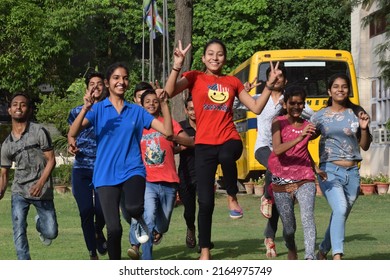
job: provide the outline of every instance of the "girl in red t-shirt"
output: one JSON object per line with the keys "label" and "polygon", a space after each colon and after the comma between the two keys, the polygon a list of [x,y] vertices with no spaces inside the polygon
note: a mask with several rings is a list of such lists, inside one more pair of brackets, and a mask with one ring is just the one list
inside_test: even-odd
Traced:
{"label": "girl in red t-shirt", "polygon": [[185,72],[181,78],[177,79],[190,45],[183,49],[181,42],[174,52],[174,62],[171,73],[164,88],[170,98],[188,88],[192,95],[197,123],[197,133],[195,139],[195,167],[198,183],[197,187],[199,207],[198,217],[199,243],[201,250],[200,259],[210,259],[212,214],[214,209],[214,186],[217,167],[220,163],[223,173],[223,180],[227,190],[229,213],[231,218],[236,219],[243,217],[243,211],[237,200],[237,171],[236,162],[242,154],[242,142],[233,122],[233,102],[236,96],[249,110],[260,115],[281,72],[278,68],[278,62],[275,67],[271,64],[271,69],[270,77],[260,98],[254,99],[248,92],[253,88],[259,85],[255,80],[251,83],[247,82],[244,86],[237,77],[222,74],[222,70],[226,60],[226,47],[220,40],[214,39],[205,44],[202,60],[206,69],[204,72],[198,71]]}

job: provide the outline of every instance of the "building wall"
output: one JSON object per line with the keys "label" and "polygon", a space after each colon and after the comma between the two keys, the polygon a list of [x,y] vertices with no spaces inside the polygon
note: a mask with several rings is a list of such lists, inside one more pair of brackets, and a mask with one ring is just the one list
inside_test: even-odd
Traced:
{"label": "building wall", "polygon": [[[380,70],[377,66],[378,57],[375,54],[375,47],[380,43],[384,42],[386,36],[383,34],[370,38],[369,27],[361,28],[361,19],[366,16],[377,10],[376,6],[374,5],[366,10],[360,7],[355,9],[351,15],[351,52],[354,59],[355,68],[357,74],[360,97],[360,103],[370,115],[372,119],[370,126],[371,132],[378,136],[377,129],[384,128],[384,124],[390,116],[390,88],[384,88],[383,82],[379,77]],[[389,143],[376,143],[372,142],[370,149],[366,152],[362,151],[363,159],[361,170],[361,175],[384,173],[390,175],[389,156]]]}

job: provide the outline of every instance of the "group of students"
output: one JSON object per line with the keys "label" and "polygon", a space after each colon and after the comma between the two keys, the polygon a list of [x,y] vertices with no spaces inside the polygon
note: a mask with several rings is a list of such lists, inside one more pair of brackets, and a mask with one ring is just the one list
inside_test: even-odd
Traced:
{"label": "group of students", "polygon": [[[266,257],[273,258],[277,256],[275,242],[275,236],[280,216],[283,226],[283,235],[288,252],[288,259],[298,259],[297,248],[295,241],[296,221],[294,213],[294,205],[297,200],[300,206],[305,248],[304,259],[312,260],[317,259],[326,259],[328,252],[332,249],[332,258],[336,260],[341,259],[344,253],[345,224],[352,207],[359,194],[359,170],[358,165],[361,160],[360,148],[366,151],[369,147],[372,139],[369,131],[369,116],[361,107],[352,103],[348,98],[351,87],[349,76],[341,73],[335,74],[329,80],[327,89],[329,96],[327,107],[322,109],[315,113],[305,103],[306,93],[303,87],[297,86],[292,86],[285,88],[287,81],[284,70],[280,79],[283,83],[271,89],[271,97],[265,109],[257,118],[259,132],[256,143],[255,152],[256,159],[267,168],[266,175],[266,192],[262,198],[260,208],[262,213],[268,220],[264,233],[265,237]],[[315,183],[316,177],[325,196],[332,210],[330,221],[323,240],[319,246],[319,251],[315,253],[316,238],[317,236],[314,215],[315,193]],[[319,147],[320,163],[316,166],[308,150],[308,141],[316,138],[321,135]]]}
{"label": "group of students", "polygon": [[[124,95],[129,86],[129,71],[126,65],[118,62],[108,67],[105,79],[98,75],[89,77],[83,105],[72,110],[68,120],[70,125],[68,137],[70,151],[76,155],[72,176],[73,191],[80,213],[83,234],[91,259],[98,259],[96,250],[101,254],[108,252],[109,259],[121,260],[121,241],[123,230],[121,223],[121,212],[130,226],[130,244],[128,255],[138,259],[140,243],[142,246],[142,259],[152,259],[152,246],[159,243],[164,233],[168,230],[177,188],[185,208],[184,215],[187,227],[186,244],[190,249],[196,246],[195,215],[195,193],[198,201],[198,217],[197,222],[200,260],[211,259],[211,250],[214,245],[211,241],[212,219],[215,203],[214,183],[217,166],[221,164],[227,195],[228,215],[233,219],[243,218],[244,213],[237,199],[237,170],[236,161],[241,155],[243,146],[233,121],[233,103],[236,98],[250,110],[259,116],[272,101],[285,109],[284,115],[271,119],[266,155],[256,152],[256,157],[266,163],[272,183],[267,203],[271,203],[271,194],[275,201],[276,209],[272,214],[274,218],[279,212],[283,225],[283,234],[288,250],[288,259],[296,259],[294,200],[298,200],[304,217],[305,259],[325,258],[332,247],[334,259],[343,255],[344,224],[358,193],[358,163],[361,159],[359,148],[368,149],[370,142],[368,127],[369,117],[362,109],[352,111],[356,106],[348,102],[349,82],[348,77],[340,75],[330,82],[328,107],[313,115],[310,123],[301,118],[306,95],[302,88],[291,87],[283,93],[283,103],[279,103],[286,80],[282,65],[271,63],[262,94],[255,98],[247,92],[260,85],[256,80],[242,84],[237,77],[222,74],[228,51],[222,41],[214,38],[205,45],[202,58],[206,71],[188,71],[179,76],[185,57],[191,46],[183,47],[180,40],[175,50],[172,70],[163,89],[148,88],[137,90],[134,95],[138,104],[126,102]],[[12,118],[12,132],[2,146],[1,163],[0,200],[4,194],[12,161],[16,163],[15,179],[12,188],[12,210],[17,213],[16,201],[18,197],[27,205],[33,204],[38,209],[37,228],[43,242],[54,239],[58,233],[52,194],[51,172],[56,164],[49,134],[39,124],[33,131],[37,137],[24,137],[36,125],[28,121],[31,108],[28,96],[19,95],[12,98],[9,111]],[[314,219],[315,172],[319,174],[321,187],[333,210],[330,225],[316,257],[314,253],[316,235]],[[30,259],[26,235],[26,218],[29,207],[23,207],[23,224],[13,215],[15,245],[19,259]],[[169,111],[168,100],[187,88],[191,93],[191,99],[186,100],[187,120],[180,124],[173,120]],[[308,140],[321,134],[319,167],[314,166],[307,148]],[[174,161],[174,152],[182,153],[178,175]],[[266,236],[267,251],[273,243],[274,236]],[[107,240],[101,231],[105,224],[107,231]],[[26,177],[26,169],[30,180],[18,180],[22,176]],[[18,144],[22,139],[32,145]],[[275,256],[277,251],[273,251],[266,256]],[[17,233],[17,227],[22,227],[24,231]],[[103,93],[103,87],[107,88],[107,97]],[[41,160],[31,160],[32,156]]]}

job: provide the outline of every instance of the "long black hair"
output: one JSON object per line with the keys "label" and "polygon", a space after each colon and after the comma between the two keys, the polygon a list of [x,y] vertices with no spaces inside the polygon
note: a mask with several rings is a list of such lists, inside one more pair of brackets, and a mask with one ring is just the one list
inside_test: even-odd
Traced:
{"label": "long black hair", "polygon": [[[339,78],[344,80],[347,84],[348,88],[348,92],[351,92],[351,83],[350,79],[347,74],[341,73],[337,73],[335,74],[334,74],[329,78],[327,87],[329,91],[335,81],[335,80]],[[363,111],[365,114],[366,112],[362,106],[355,104],[347,97],[344,106],[351,109],[358,118],[359,113]],[[359,127],[356,135],[359,140],[360,140],[361,134],[361,129],[359,125]],[[332,97],[329,97],[327,104],[327,108],[328,107],[332,105]],[[372,136],[368,128],[369,135],[372,140]]]}

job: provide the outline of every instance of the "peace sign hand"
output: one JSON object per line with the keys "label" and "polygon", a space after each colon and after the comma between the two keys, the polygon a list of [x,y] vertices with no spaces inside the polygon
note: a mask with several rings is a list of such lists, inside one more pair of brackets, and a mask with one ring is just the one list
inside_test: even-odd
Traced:
{"label": "peace sign hand", "polygon": [[273,88],[277,82],[279,78],[280,77],[278,76],[283,74],[281,70],[279,68],[279,62],[277,62],[275,66],[273,64],[271,60],[270,63],[270,72],[269,74],[268,81],[266,84],[266,85],[269,89],[273,89]]}
{"label": "peace sign hand", "polygon": [[95,101],[95,93],[97,89],[97,86],[95,86],[90,89],[91,90],[87,89],[85,94],[83,98],[84,100],[84,108],[88,110],[91,108]]}
{"label": "peace sign hand", "polygon": [[246,92],[250,92],[250,90],[260,85],[261,85],[262,82],[260,81],[259,83],[255,83],[257,82],[257,78],[255,78],[252,83],[248,82],[245,82],[244,84],[244,88]]}
{"label": "peace sign hand", "polygon": [[181,69],[184,61],[184,59],[188,51],[191,47],[191,43],[190,45],[189,43],[185,49],[183,49],[181,40],[178,40],[178,47],[175,48],[174,55],[174,65],[173,67],[177,69]]}

